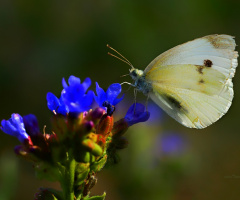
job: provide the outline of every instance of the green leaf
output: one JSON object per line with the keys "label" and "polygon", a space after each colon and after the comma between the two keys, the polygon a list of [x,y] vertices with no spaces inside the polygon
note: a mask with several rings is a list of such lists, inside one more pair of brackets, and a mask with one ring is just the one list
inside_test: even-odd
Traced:
{"label": "green leaf", "polygon": [[106,195],[105,191],[104,194],[100,196],[86,197],[83,198],[83,200],[104,200],[106,196]]}

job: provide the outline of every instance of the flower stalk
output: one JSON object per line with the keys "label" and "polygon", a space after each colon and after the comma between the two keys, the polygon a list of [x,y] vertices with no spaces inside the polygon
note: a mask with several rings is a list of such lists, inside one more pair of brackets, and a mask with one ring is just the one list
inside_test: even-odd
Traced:
{"label": "flower stalk", "polygon": [[74,200],[74,184],[75,168],[76,164],[74,159],[70,157],[69,156],[69,160],[67,162],[65,172],[65,179],[64,183],[65,183],[63,188],[63,192],[66,200]]}

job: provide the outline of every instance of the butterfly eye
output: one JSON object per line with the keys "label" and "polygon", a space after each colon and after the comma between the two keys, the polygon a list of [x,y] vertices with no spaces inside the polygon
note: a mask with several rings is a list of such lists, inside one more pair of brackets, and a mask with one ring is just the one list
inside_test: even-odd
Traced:
{"label": "butterfly eye", "polygon": [[133,77],[137,77],[137,74],[135,70],[134,69],[131,73],[130,71],[130,75]]}

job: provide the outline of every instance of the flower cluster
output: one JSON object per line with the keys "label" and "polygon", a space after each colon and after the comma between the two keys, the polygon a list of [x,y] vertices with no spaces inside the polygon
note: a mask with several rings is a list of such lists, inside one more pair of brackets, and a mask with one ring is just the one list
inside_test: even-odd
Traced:
{"label": "flower cluster", "polygon": [[[41,190],[41,192],[37,194],[36,199],[40,199],[40,196],[49,195],[55,198],[51,199],[83,199],[87,200],[89,196],[89,192],[96,182],[96,173],[102,169],[107,162],[116,161],[116,150],[127,147],[127,140],[123,135],[129,127],[137,123],[147,121],[150,114],[146,111],[144,106],[138,103],[131,106],[127,112],[125,117],[115,122],[113,116],[116,106],[124,97],[117,98],[121,92],[121,85],[117,83],[110,85],[105,92],[96,82],[96,95],[92,90],[88,90],[91,84],[90,78],[86,78],[83,82],[78,78],[74,76],[70,76],[67,83],[63,78],[62,83],[63,89],[59,98],[50,92],[47,95],[47,107],[53,112],[52,121],[52,133],[41,133],[36,116],[32,114],[22,116],[18,114],[13,114],[9,120],[2,120],[1,125],[1,130],[10,135],[17,137],[21,144],[15,148],[16,154],[33,163],[38,176],[52,181],[59,181],[63,190],[62,192],[45,189]],[[94,100],[98,105],[95,109],[93,105]],[[105,195],[98,197],[98,199],[104,199]]]}

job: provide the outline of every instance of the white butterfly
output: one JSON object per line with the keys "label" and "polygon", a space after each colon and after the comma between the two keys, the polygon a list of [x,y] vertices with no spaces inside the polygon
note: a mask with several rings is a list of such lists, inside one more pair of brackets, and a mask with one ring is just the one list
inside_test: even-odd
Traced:
{"label": "white butterfly", "polygon": [[144,71],[133,68],[130,71],[130,75],[135,82],[133,85],[137,90],[142,92],[147,95],[167,113],[173,118],[183,125],[192,128],[196,128],[200,129],[208,126],[215,122],[227,112],[232,102],[233,96],[233,86],[232,79],[236,71],[238,54],[235,50],[235,41],[232,36],[226,35],[209,35],[186,43],[175,47],[165,52],[154,59],[147,67]]}

